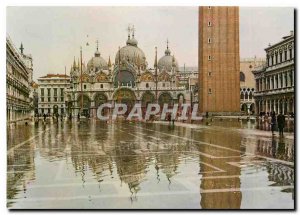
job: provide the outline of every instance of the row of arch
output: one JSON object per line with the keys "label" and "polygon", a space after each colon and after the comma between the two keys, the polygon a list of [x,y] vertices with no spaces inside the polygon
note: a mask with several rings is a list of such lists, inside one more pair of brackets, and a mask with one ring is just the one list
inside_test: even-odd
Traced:
{"label": "row of arch", "polygon": [[[79,105],[82,101],[82,106],[85,108],[90,108],[91,106],[91,102],[94,101],[94,106],[97,107],[104,103],[108,102],[108,96],[104,93],[96,93],[93,98],[91,98],[87,95],[86,94],[80,95],[77,96],[76,101]],[[135,94],[132,90],[125,88],[118,90],[113,94],[112,99],[113,100],[119,103],[125,103],[129,105],[134,105],[134,104],[137,100],[137,98]],[[164,104],[166,103],[170,105],[174,103],[184,103],[185,101],[184,95],[181,93],[179,93],[175,100],[169,92],[161,92],[158,97],[158,103],[160,104]],[[148,91],[145,91],[141,97],[141,102],[142,106],[147,106],[147,104],[156,102],[155,101],[155,96],[152,92]]]}

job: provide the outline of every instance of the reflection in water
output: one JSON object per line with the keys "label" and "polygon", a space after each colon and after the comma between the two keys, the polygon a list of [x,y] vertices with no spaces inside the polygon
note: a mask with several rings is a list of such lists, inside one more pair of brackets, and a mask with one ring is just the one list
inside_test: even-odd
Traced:
{"label": "reflection in water", "polygon": [[[206,156],[200,155],[200,173],[203,172],[200,187],[201,190],[210,190],[217,189],[221,192],[204,193],[201,194],[201,200],[200,204],[202,208],[211,209],[237,209],[241,207],[242,193],[239,191],[235,191],[240,188],[240,179],[239,177],[241,173],[240,167],[232,166],[227,163],[222,159],[212,159]],[[217,132],[215,133],[202,133],[202,140],[209,143],[214,143],[219,145],[224,146],[229,148],[229,150],[220,150],[216,148],[212,147],[208,145],[199,145],[199,152],[203,152],[209,154],[211,154],[217,157],[232,157],[231,161],[237,162],[241,161],[240,154],[242,154],[233,150],[241,151],[240,147],[241,137],[237,135],[230,133],[225,134],[222,132]],[[208,165],[211,165],[227,172],[221,172],[211,173],[211,167]],[[225,189],[228,192],[220,191]],[[229,191],[232,187],[234,191]],[[217,177],[219,176],[227,176],[225,177]]]}
{"label": "reflection in water", "polygon": [[[23,199],[45,197],[63,197],[62,207],[76,208],[83,204],[88,208],[124,208],[128,207],[201,208],[214,209],[229,208],[233,209],[241,207],[242,201],[248,202],[241,189],[242,177],[246,177],[243,164],[247,152],[262,157],[278,159],[294,163],[294,142],[283,138],[252,138],[245,137],[234,129],[244,127],[239,121],[225,121],[215,122],[217,127],[202,127],[193,129],[182,127],[174,127],[166,125],[137,123],[133,124],[120,123],[108,124],[92,120],[79,123],[70,122],[50,124],[39,123],[39,125],[23,127],[8,132],[8,150],[7,198],[9,207],[55,207],[54,203],[45,201],[36,205],[34,201],[20,201]],[[272,186],[294,186],[294,171],[292,167],[278,163],[264,160],[265,171],[268,175],[267,182],[272,182]],[[294,188],[287,188],[273,195],[275,199],[283,192],[293,195]],[[88,203],[83,199],[80,204],[73,199],[73,195],[88,196]],[[12,148],[29,139],[29,141],[17,148]],[[200,200],[195,203],[191,202],[189,197]],[[69,194],[71,204],[65,204]],[[126,202],[120,199],[126,197]],[[108,194],[108,198],[101,197]],[[96,182],[98,190],[94,186]]]}

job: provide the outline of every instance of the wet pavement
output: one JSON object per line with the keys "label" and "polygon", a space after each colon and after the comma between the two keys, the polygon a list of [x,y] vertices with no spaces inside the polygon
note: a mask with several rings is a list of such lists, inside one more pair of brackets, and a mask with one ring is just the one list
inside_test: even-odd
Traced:
{"label": "wet pavement", "polygon": [[75,121],[71,122],[45,123],[41,121],[37,124],[28,126],[20,125],[7,130],[8,140],[7,165],[7,207],[14,209],[24,208],[29,209],[37,208],[46,209],[56,208],[81,209],[147,208],[152,209],[201,209],[253,209],[294,208],[294,133],[285,133],[285,137],[273,136],[267,131],[256,130],[257,125],[252,122],[236,122],[223,120],[213,124],[193,125],[178,123],[174,127],[164,123],[137,123],[119,122],[108,124],[99,121],[87,120],[80,123]]}

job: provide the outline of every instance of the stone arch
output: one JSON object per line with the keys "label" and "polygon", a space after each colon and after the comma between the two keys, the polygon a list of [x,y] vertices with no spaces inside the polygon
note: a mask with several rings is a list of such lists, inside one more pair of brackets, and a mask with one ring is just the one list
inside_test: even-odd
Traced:
{"label": "stone arch", "polygon": [[251,90],[249,93],[249,100],[252,100],[253,98],[253,94]]}
{"label": "stone arch", "polygon": [[155,95],[149,91],[147,91],[144,93],[143,94],[141,98],[142,106],[145,107],[150,103],[154,103],[155,101]]}
{"label": "stone arch", "polygon": [[241,107],[241,111],[246,112],[247,112],[247,104],[245,103],[243,103]]}
{"label": "stone arch", "polygon": [[177,100],[179,104],[181,104],[185,103],[185,98],[183,93],[178,93],[177,96]]}
{"label": "stone arch", "polygon": [[93,100],[94,100],[95,107],[98,107],[102,104],[107,102],[108,101],[108,97],[104,94],[106,93],[96,93]]}
{"label": "stone arch", "polygon": [[132,89],[126,88],[120,88],[116,90],[113,95],[113,100],[118,101],[116,102],[121,101],[136,101],[136,97],[134,91],[130,90]]}
{"label": "stone arch", "polygon": [[158,101],[159,105],[162,105],[166,103],[170,105],[171,105],[173,100],[171,94],[167,92],[164,92],[160,94],[158,98]]}
{"label": "stone arch", "polygon": [[85,94],[81,95],[80,94],[77,98],[77,102],[80,108],[82,105],[83,109],[89,109],[91,106],[91,100],[89,96]]}
{"label": "stone arch", "polygon": [[240,99],[243,100],[245,99],[245,96],[242,90],[240,94]]}
{"label": "stone arch", "polygon": [[249,96],[249,92],[247,90],[245,93],[245,100],[248,100]]}

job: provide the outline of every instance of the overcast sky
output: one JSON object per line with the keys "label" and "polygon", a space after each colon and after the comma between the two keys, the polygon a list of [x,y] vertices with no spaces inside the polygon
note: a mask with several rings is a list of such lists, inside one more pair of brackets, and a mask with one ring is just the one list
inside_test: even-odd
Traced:
{"label": "overcast sky", "polygon": [[[96,40],[99,39],[99,50],[103,58],[107,60],[109,56],[114,60],[118,47],[126,45],[128,24],[134,24],[136,30],[135,37],[139,42],[138,46],[144,51],[149,67],[153,67],[155,51],[154,47],[158,46],[158,57],[163,56],[166,48],[166,40],[169,39],[170,43],[171,54],[175,54],[180,66],[198,66],[198,7],[193,7],[7,7],[7,33],[18,48],[22,42],[24,46],[24,52],[32,54],[34,62],[34,79],[49,73],[64,73],[64,67],[67,67],[68,74],[75,55],[78,60],[80,47],[83,46],[83,58],[86,63],[92,57],[96,47]],[[292,8],[252,8],[240,7],[240,54],[242,58],[265,56],[264,49],[268,44],[277,42],[294,28],[294,14]],[[89,46],[85,46],[88,41]]]}

